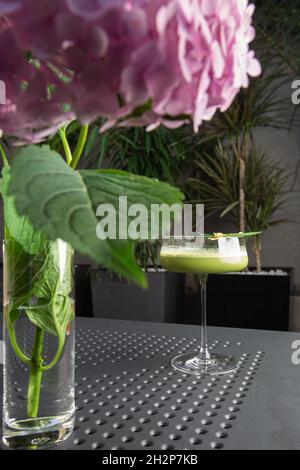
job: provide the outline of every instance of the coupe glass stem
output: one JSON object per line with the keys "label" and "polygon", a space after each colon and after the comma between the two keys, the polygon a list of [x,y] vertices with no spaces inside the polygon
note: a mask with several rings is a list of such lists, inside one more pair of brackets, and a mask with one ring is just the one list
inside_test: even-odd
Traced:
{"label": "coupe glass stem", "polygon": [[200,345],[199,360],[202,362],[207,363],[211,361],[211,356],[209,352],[208,346],[207,333],[207,295],[206,295],[208,275],[204,274],[199,274],[198,276],[200,285],[201,295],[201,338]]}

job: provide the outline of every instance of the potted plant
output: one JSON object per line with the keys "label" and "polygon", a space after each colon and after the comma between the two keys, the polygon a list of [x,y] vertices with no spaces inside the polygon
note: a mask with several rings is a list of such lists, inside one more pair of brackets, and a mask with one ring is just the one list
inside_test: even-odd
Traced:
{"label": "potted plant", "polygon": [[[214,325],[260,329],[289,330],[289,301],[292,284],[292,269],[284,267],[262,268],[262,234],[253,238],[251,249],[255,255],[256,267],[240,274],[212,276],[208,289],[208,301],[210,308],[210,322]],[[245,226],[247,231],[264,233],[269,229],[289,222],[288,213],[292,219],[285,196],[293,191],[293,187],[288,187],[289,175],[281,165],[277,165],[268,159],[265,154],[252,147],[251,151],[245,160],[245,180],[244,184],[245,204]],[[197,159],[196,164],[199,171],[199,178],[191,180],[191,184],[200,201],[204,202],[208,215],[217,214],[223,219],[223,224],[229,223],[239,228],[240,205],[239,178],[239,163],[231,151],[231,147],[219,142],[213,154],[205,154]]]}

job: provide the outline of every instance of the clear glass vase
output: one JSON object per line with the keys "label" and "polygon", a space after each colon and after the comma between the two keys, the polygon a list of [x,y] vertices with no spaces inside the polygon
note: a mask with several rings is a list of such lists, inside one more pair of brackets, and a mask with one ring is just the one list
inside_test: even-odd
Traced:
{"label": "clear glass vase", "polygon": [[4,241],[3,259],[4,263],[3,304],[5,358],[4,371],[3,417],[3,441],[10,448],[38,449],[51,446],[65,440],[73,430],[75,409],[74,394],[74,363],[75,351],[74,334],[73,259],[72,247],[60,240],[50,242],[45,240],[38,249],[31,247],[30,253],[14,240],[10,238]]}

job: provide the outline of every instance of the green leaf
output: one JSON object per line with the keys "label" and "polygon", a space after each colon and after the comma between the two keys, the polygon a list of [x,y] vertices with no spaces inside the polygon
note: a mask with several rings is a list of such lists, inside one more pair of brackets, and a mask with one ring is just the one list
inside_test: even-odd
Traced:
{"label": "green leaf", "polygon": [[59,238],[68,242],[78,251],[89,256],[97,262],[135,281],[141,285],[145,286],[145,278],[134,258],[134,246],[131,241],[115,240],[99,240],[96,235],[96,228],[98,221],[95,211],[100,203],[115,203],[121,194],[128,197],[128,203],[142,203],[149,208],[150,204],[168,204],[181,203],[182,195],[177,189],[158,181],[132,175],[119,171],[112,171],[90,170],[78,172],[70,168],[56,152],[51,151],[49,147],[29,146],[20,150],[14,160],[9,191],[15,198],[16,207],[19,212],[28,216],[35,229],[41,230],[52,240]]}
{"label": "green leaf", "polygon": [[64,243],[59,241],[53,242],[48,242],[40,253],[33,255],[25,252],[20,244],[12,239],[6,242],[6,257],[9,268],[7,273],[10,296],[10,301],[6,311],[10,323],[12,326],[19,317],[21,311],[25,311],[31,322],[53,335],[60,337],[64,337],[67,322],[72,320],[74,316],[73,301],[70,296],[72,289],[72,266],[71,259],[73,255],[73,249],[67,245],[66,250],[66,257],[63,268],[60,264],[60,256],[58,243]]}
{"label": "green leaf", "polygon": [[228,214],[230,212],[241,203],[239,201],[235,201],[227,207],[220,215],[221,218]]}
{"label": "green leaf", "polygon": [[4,213],[4,221],[10,235],[5,234],[5,236],[10,236],[16,240],[24,249],[27,253],[34,254],[40,251],[45,241],[45,236],[39,231],[35,231],[26,216],[20,216],[16,210],[14,200],[12,196],[8,194],[8,189],[11,177],[11,172],[10,168],[6,163],[2,170],[2,179],[0,185],[0,190],[3,199]]}
{"label": "green leaf", "polygon": [[182,196],[178,189],[160,181],[141,176],[137,176],[120,170],[82,170],[78,172],[81,176],[92,200],[93,207],[96,209],[100,204],[107,203],[111,204],[115,207],[118,207],[119,201],[119,196],[127,196],[128,205],[139,203],[145,205],[149,210],[152,204],[159,204],[163,203],[171,206],[172,204],[177,203],[181,204]]}
{"label": "green leaf", "polygon": [[[47,246],[44,252],[35,257],[39,262],[40,269],[36,273],[34,277],[34,284],[32,290],[32,296],[42,299],[51,300],[56,295],[63,295],[61,296],[69,295],[72,289],[72,265],[73,251],[71,247],[63,242],[59,240],[55,242],[48,242]],[[63,261],[63,265],[59,264],[61,263],[62,256],[59,252],[60,248],[62,250],[66,257]],[[60,247],[62,243],[64,247]]]}
{"label": "green leaf", "polygon": [[22,246],[14,240],[11,239],[6,241],[4,246],[6,263],[9,267],[6,273],[6,282],[9,287],[9,291],[10,295],[9,304],[5,306],[5,313],[7,317],[7,321],[12,325],[16,322],[20,315],[20,311],[19,308],[27,303],[31,292],[31,278],[32,260],[33,256],[23,250]]}
{"label": "green leaf", "polygon": [[30,321],[50,334],[56,336],[63,338],[65,334],[67,324],[74,318],[73,304],[68,296],[57,295],[53,297],[52,301],[46,305],[40,298],[37,304],[25,310]]}

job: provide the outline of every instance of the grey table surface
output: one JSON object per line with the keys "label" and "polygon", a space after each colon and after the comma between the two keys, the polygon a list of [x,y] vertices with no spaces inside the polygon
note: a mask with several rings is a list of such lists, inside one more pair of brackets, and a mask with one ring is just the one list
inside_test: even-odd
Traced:
{"label": "grey table surface", "polygon": [[209,327],[210,346],[212,350],[233,355],[241,362],[237,372],[221,377],[205,377],[199,378],[182,374],[173,370],[170,364],[171,358],[180,352],[197,349],[200,333],[200,326],[190,326],[98,319],[77,319],[76,354],[76,425],[72,437],[60,447],[64,449],[127,450],[135,449],[161,450],[254,449],[300,449],[300,366],[294,365],[292,359],[294,341],[300,340],[300,334],[218,328]]}

